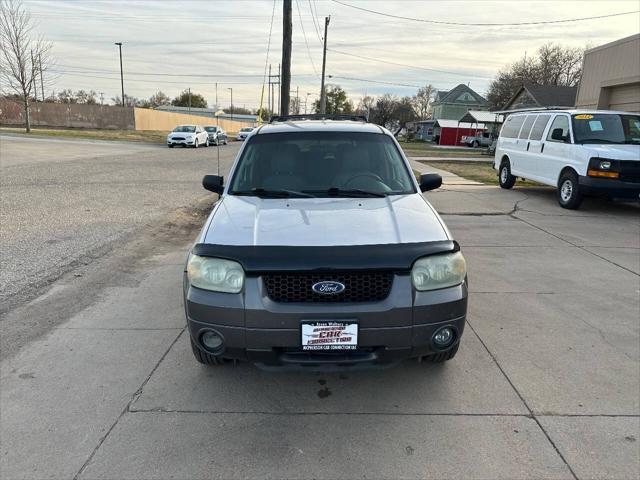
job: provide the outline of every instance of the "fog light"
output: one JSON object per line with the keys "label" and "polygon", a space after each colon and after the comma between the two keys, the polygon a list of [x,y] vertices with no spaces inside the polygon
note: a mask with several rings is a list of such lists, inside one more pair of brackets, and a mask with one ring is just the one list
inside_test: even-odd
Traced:
{"label": "fog light", "polygon": [[453,341],[455,336],[454,332],[451,328],[447,327],[443,327],[434,334],[433,340],[436,345],[441,348],[449,346]]}
{"label": "fog light", "polygon": [[212,331],[206,331],[201,335],[201,340],[204,346],[209,350],[214,351],[218,350],[222,347],[223,343],[223,339],[216,332]]}
{"label": "fog light", "polygon": [[609,170],[611,167],[611,162],[609,161],[604,161],[600,162],[600,169],[605,170]]}

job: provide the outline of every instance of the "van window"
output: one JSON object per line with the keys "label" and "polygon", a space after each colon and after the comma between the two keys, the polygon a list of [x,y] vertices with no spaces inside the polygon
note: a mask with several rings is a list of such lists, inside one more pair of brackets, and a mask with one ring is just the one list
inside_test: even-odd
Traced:
{"label": "van window", "polygon": [[528,115],[525,120],[522,128],[520,132],[519,137],[521,139],[528,139],[531,128],[533,125],[536,118],[536,115]]}
{"label": "van window", "polygon": [[569,137],[569,122],[568,118],[564,115],[557,115],[553,121],[548,133],[547,137],[547,141],[560,142],[559,140],[552,140],[552,134],[553,130],[561,128],[563,131],[563,137]]}
{"label": "van window", "polygon": [[517,138],[521,127],[526,117],[522,115],[516,116],[509,116],[506,120],[501,132],[501,137],[513,138]]}
{"label": "van window", "polygon": [[532,128],[530,136],[530,140],[534,140],[538,141],[541,140],[545,129],[550,119],[550,115],[543,114],[538,116]]}

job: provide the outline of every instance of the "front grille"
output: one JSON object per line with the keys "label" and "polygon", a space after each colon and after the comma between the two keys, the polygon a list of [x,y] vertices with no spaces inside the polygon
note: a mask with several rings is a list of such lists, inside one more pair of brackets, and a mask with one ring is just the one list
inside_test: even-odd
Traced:
{"label": "front grille", "polygon": [[181,141],[186,139],[183,137],[172,137],[172,140],[179,140]]}
{"label": "front grille", "polygon": [[640,161],[620,161],[620,180],[628,182],[636,183],[640,183]]}
{"label": "front grille", "polygon": [[[388,297],[393,281],[393,272],[338,272],[336,273],[273,273],[262,275],[269,298],[275,302],[290,303],[329,303],[352,302],[368,302],[384,300]],[[341,293],[330,295],[325,295],[314,292],[311,287],[317,282],[332,281],[341,283],[346,287]]]}

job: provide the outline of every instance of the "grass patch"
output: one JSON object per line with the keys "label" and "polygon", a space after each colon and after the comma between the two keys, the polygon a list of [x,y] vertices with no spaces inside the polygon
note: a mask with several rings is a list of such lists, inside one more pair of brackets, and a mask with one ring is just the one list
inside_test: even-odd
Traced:
{"label": "grass patch", "polygon": [[[499,185],[497,173],[494,169],[492,163],[472,162],[457,161],[453,162],[443,161],[429,161],[427,162],[420,162],[431,165],[436,168],[444,170],[467,179],[489,185]],[[527,186],[541,186],[540,184],[527,180],[518,180],[518,185]]]}
{"label": "grass patch", "polygon": [[413,142],[399,141],[400,144],[407,156],[442,157],[469,157],[488,158],[480,154],[483,149],[474,149],[467,147],[443,148],[428,142]]}
{"label": "grass patch", "polygon": [[55,129],[33,128],[31,133],[27,134],[23,128],[15,128],[1,127],[0,133],[8,133],[29,136],[42,136],[58,138],[85,139],[115,141],[129,141],[153,143],[165,143],[167,132],[163,131],[146,131],[124,130],[95,130],[73,129]]}

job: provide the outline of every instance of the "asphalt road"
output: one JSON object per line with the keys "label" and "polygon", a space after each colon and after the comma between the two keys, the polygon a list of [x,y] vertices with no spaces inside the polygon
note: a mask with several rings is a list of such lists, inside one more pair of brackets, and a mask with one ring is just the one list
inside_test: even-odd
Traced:
{"label": "asphalt road", "polygon": [[[0,312],[4,312],[32,297],[72,268],[101,256],[138,229],[156,222],[169,211],[189,205],[206,195],[200,184],[203,173],[215,173],[217,166],[216,148],[186,149],[169,149],[160,145],[76,140],[59,140],[2,135],[0,139],[0,199],[2,206],[0,214],[2,253],[0,275]],[[237,151],[237,146],[220,146],[222,168],[228,168]]]}
{"label": "asphalt road", "polygon": [[[181,296],[181,272],[189,238],[203,217],[174,213],[105,256],[58,279],[47,293],[7,314],[10,322],[56,317],[49,332],[6,358],[0,366],[0,468],[3,478],[191,478],[338,478],[539,479],[636,478],[640,467],[640,275],[640,217],[638,207],[589,199],[577,213],[560,209],[550,188],[521,188],[505,191],[448,176],[445,187],[428,195],[462,245],[469,267],[471,291],[468,324],[457,358],[441,366],[408,362],[392,369],[342,374],[266,373],[248,364],[211,369],[195,363],[189,350]],[[177,151],[174,160],[203,152]],[[190,173],[192,158],[180,164]],[[80,309],[76,300],[89,297]]]}

